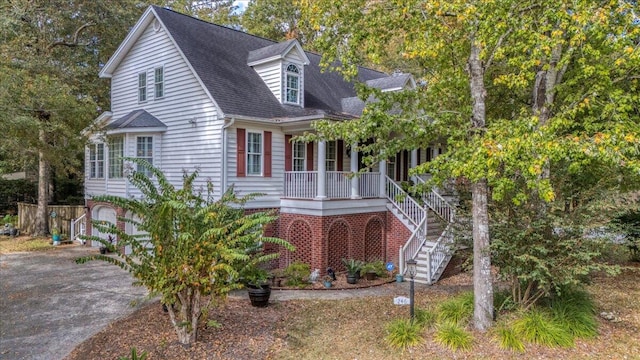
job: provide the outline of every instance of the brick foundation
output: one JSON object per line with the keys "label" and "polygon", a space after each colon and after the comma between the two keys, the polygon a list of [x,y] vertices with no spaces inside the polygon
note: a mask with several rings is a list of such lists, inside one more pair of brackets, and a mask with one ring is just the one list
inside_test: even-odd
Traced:
{"label": "brick foundation", "polygon": [[341,258],[352,258],[365,261],[382,260],[386,262],[391,260],[397,266],[399,249],[411,235],[410,231],[392,214],[388,212],[374,212],[370,213],[328,216],[319,216],[282,213],[279,219],[280,231],[279,236],[293,244],[297,249],[295,253],[285,252],[280,256],[279,267],[285,267],[294,261],[301,261],[310,264],[312,269],[320,269],[323,274],[328,266],[337,271],[345,270]]}

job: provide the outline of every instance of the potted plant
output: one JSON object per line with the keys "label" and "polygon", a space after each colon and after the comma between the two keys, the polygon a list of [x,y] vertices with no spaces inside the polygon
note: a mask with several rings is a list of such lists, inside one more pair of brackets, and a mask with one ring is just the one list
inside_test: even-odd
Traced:
{"label": "potted plant", "polygon": [[271,292],[270,286],[268,282],[268,275],[267,271],[256,266],[248,270],[247,268],[243,276],[245,283],[252,306],[259,307],[266,307],[268,304]]}
{"label": "potted plant", "polygon": [[4,226],[3,234],[6,235],[13,236],[17,236],[18,232],[17,226],[18,220],[18,216],[16,215],[10,215],[8,214],[4,216],[3,220],[5,225]]}
{"label": "potted plant", "polygon": [[103,244],[101,245],[99,249],[100,250],[100,254],[104,254],[103,255],[110,252],[111,251],[111,247],[114,245],[115,241],[115,239],[113,235],[108,235],[106,241],[108,244],[109,245]]}
{"label": "potted plant", "polygon": [[331,276],[327,275],[326,275],[322,278],[323,284],[325,287],[326,288],[331,288],[332,286],[333,279]]}
{"label": "potted plant", "polygon": [[60,244],[60,233],[58,228],[53,228],[51,232],[52,236],[53,245],[56,246]]}
{"label": "potted plant", "polygon": [[347,283],[352,284],[356,284],[359,278],[359,274],[363,265],[361,261],[353,259],[341,259],[346,268],[347,272]]}
{"label": "potted plant", "polygon": [[374,280],[378,277],[385,276],[386,272],[386,268],[383,261],[379,260],[366,263],[362,266],[360,271],[362,276],[363,276],[368,280]]}

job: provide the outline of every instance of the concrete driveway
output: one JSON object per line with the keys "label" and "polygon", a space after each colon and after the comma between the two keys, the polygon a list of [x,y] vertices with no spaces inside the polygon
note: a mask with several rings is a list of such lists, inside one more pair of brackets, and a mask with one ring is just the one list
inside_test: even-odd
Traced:
{"label": "concrete driveway", "polygon": [[61,248],[46,252],[20,253],[0,255],[0,359],[35,359],[50,360],[63,359],[79,344],[99,331],[115,319],[126,316],[148,302],[146,289],[131,286],[132,278],[127,272],[116,266],[100,261],[95,261],[84,264],[77,264],[73,261],[78,257],[97,252],[97,250],[79,246]]}

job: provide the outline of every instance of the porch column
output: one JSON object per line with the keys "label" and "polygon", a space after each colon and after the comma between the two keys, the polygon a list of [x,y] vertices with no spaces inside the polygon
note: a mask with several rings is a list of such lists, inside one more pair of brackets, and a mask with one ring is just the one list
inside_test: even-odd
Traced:
{"label": "porch column", "polygon": [[321,200],[326,199],[326,141],[318,141],[318,154],[317,158],[318,164],[318,171],[317,194],[316,199]]}
{"label": "porch column", "polygon": [[[357,173],[359,169],[358,168],[358,153],[356,149],[358,143],[356,142],[351,145],[351,150],[350,165],[352,173]],[[351,199],[360,199],[359,190],[359,174],[351,179]]]}
{"label": "porch column", "polygon": [[380,195],[378,195],[382,198],[386,198],[386,183],[387,163],[384,159],[379,162],[380,180]]}
{"label": "porch column", "polygon": [[[417,167],[418,163],[418,151],[417,149],[413,149],[411,152],[411,162],[410,167],[411,169]],[[415,183],[413,184],[417,183],[417,175],[413,175],[412,177],[412,181]]]}

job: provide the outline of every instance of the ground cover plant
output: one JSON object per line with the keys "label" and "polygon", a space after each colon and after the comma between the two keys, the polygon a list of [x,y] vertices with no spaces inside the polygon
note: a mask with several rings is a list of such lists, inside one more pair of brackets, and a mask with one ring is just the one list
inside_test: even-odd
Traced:
{"label": "ground cover plant", "polygon": [[[626,262],[621,274],[612,278],[595,273],[585,290],[593,297],[598,328],[598,337],[576,338],[574,347],[550,347],[524,342],[521,352],[512,346],[502,347],[497,333],[509,323],[510,318],[499,314],[497,330],[484,333],[473,330],[469,332],[474,339],[469,350],[453,350],[433,340],[436,329],[435,324],[424,326],[423,339],[418,345],[405,347],[404,352],[390,346],[385,339],[388,333],[385,325],[397,319],[408,319],[408,307],[393,305],[393,295],[407,295],[407,286],[390,283],[379,287],[395,294],[369,297],[337,300],[307,300],[273,301],[267,309],[252,308],[243,293],[236,293],[221,305],[220,311],[209,314],[209,318],[221,325],[214,329],[201,324],[200,341],[187,349],[175,341],[160,305],[152,305],[112,325],[77,348],[66,360],[74,360],[90,358],[113,359],[128,354],[132,347],[149,352],[149,359],[169,358],[178,360],[200,358],[217,359],[326,359],[370,358],[375,359],[438,358],[501,359],[526,358],[549,359],[621,358],[640,353],[640,343],[636,340],[640,328],[640,265]],[[434,319],[438,305],[472,290],[472,278],[467,272],[440,281],[435,286],[416,286],[416,307],[432,313],[429,318]],[[600,316],[601,312],[614,313],[614,320],[606,320]],[[416,311],[416,320],[420,318],[421,311]]]}

